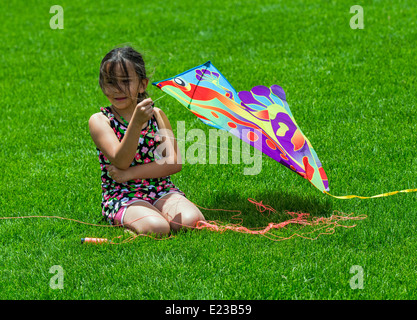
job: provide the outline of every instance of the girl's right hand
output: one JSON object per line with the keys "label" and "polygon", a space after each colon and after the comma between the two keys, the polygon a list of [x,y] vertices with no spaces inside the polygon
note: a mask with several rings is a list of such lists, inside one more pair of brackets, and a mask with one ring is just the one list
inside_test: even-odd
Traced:
{"label": "girl's right hand", "polygon": [[138,119],[141,123],[145,123],[149,121],[153,115],[154,111],[153,104],[153,102],[151,98],[147,98],[137,104],[135,112]]}

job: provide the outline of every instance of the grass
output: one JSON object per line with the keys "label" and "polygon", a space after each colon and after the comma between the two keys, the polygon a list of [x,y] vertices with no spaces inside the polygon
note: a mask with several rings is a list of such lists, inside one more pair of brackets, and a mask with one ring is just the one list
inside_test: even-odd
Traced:
{"label": "grass", "polygon": [[[416,9],[413,2],[368,1],[363,4],[365,29],[356,31],[349,27],[351,1],[242,1],[98,2],[64,0],[59,3],[64,9],[64,30],[52,30],[49,26],[51,2],[11,1],[0,6],[4,15],[0,38],[3,54],[0,83],[2,105],[0,163],[0,216],[54,215],[100,224],[100,171],[94,145],[88,133],[87,118],[108,102],[98,87],[98,66],[103,56],[116,45],[128,43],[143,51],[152,80],[165,79],[210,59],[237,90],[248,90],[253,86],[278,84],[284,88],[294,117],[315,148],[328,175],[332,195],[371,195],[402,189],[415,188],[417,111],[415,43],[417,39],[415,24]],[[174,239],[159,241],[141,237],[126,245],[81,246],[80,238],[90,236],[111,238],[123,234],[119,229],[100,228],[54,219],[0,220],[0,299],[417,299],[416,238],[417,194],[402,194],[386,198],[367,200],[337,200],[321,194],[307,182],[267,157],[263,157],[261,175],[243,176],[244,164],[206,165],[184,163],[183,170],[171,178],[193,202],[203,207],[241,210],[248,227],[265,226],[265,220],[246,199],[252,198],[272,206],[281,214],[287,210],[308,212],[317,217],[328,217],[335,211],[368,216],[351,229],[338,228],[333,235],[322,235],[315,241],[299,238],[277,242],[261,237],[228,232],[216,233],[205,230],[178,234]],[[168,95],[157,104],[167,113],[176,134],[177,121],[185,121],[187,129],[210,130]],[[51,289],[49,268],[58,264],[64,269],[64,290]],[[350,288],[351,266],[361,266],[364,271],[364,289]],[[203,211],[207,218],[233,222],[231,213]],[[148,93],[155,99],[163,94],[151,86]]]}

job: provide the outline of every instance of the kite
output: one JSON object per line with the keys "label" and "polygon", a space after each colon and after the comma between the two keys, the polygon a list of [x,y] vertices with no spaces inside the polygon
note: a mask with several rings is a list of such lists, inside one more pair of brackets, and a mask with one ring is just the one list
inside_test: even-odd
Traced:
{"label": "kite", "polygon": [[237,92],[209,60],[204,64],[191,69],[171,78],[160,81],[153,84],[179,101],[204,123],[215,128],[224,130],[236,136],[309,181],[317,188],[322,191],[329,191],[327,176],[317,155],[310,142],[301,131],[294,118],[287,103],[284,90],[279,85],[265,86],[255,86],[249,91],[243,91]]}
{"label": "kite", "polygon": [[335,196],[328,193],[329,189],[328,179],[324,169],[312,145],[297,124],[286,100],[286,95],[282,87],[275,85],[269,87],[261,85],[255,86],[249,91],[236,91],[228,81],[212,63],[209,61],[205,63],[170,78],[152,83],[157,87],[176,99],[204,123],[215,128],[224,130],[236,136],[284,166],[306,179],[322,192],[338,199],[350,199],[354,198],[367,199],[388,196],[402,192],[415,192],[417,189],[411,189],[386,193],[368,197],[352,195],[342,196]]}

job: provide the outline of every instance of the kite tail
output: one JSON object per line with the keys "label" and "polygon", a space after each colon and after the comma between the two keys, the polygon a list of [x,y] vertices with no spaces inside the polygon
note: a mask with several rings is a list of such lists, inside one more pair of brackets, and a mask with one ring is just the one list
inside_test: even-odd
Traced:
{"label": "kite tail", "polygon": [[332,197],[339,199],[344,199],[342,200],[356,198],[363,199],[367,199],[384,197],[391,196],[400,193],[408,193],[417,192],[417,189],[407,189],[405,190],[389,192],[377,195],[365,197],[365,196],[350,195],[342,196],[335,196],[327,192],[328,191],[322,191],[326,194]]}

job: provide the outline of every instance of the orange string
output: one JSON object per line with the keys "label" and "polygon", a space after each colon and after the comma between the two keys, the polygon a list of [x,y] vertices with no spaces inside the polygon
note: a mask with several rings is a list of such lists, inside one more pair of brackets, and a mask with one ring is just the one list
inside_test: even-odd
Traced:
{"label": "orange string", "polygon": [[[265,228],[247,228],[239,224],[230,224],[224,225],[216,221],[201,221],[197,222],[196,229],[206,229],[217,232],[233,231],[255,235],[261,235],[271,240],[279,241],[290,239],[294,237],[299,237],[313,240],[317,239],[320,235],[329,234],[333,234],[337,227],[351,228],[357,225],[346,226],[340,223],[341,221],[362,220],[366,218],[366,215],[352,216],[353,214],[346,215],[342,213],[338,214],[333,214],[330,218],[322,217],[315,217],[311,218],[309,213],[291,212],[285,212],[293,218],[279,223],[269,223]],[[312,231],[305,232],[301,233],[297,232],[288,237],[285,237],[272,233],[272,231],[284,228],[291,224],[296,224],[301,226],[300,230],[308,226],[313,227]],[[256,205],[257,210],[261,213],[269,210],[268,217],[270,212],[277,213],[272,207],[263,204],[262,201],[258,202],[256,200],[249,198],[248,201]],[[305,235],[316,233],[324,228],[325,232],[319,232],[316,237],[309,237]],[[236,219],[241,213],[239,210],[239,213],[231,218]],[[239,220],[244,221],[240,217]],[[213,209],[216,210],[223,210],[221,209]],[[207,208],[199,207],[203,209]]]}
{"label": "orange string", "polygon": [[[200,230],[203,229],[221,233],[229,231],[263,236],[271,240],[278,241],[287,240],[295,237],[299,237],[307,239],[316,240],[319,236],[327,234],[333,234],[337,227],[351,228],[357,225],[345,225],[340,222],[349,221],[362,220],[366,218],[366,215],[353,216],[353,213],[347,215],[342,213],[334,214],[329,217],[315,217],[311,218],[309,213],[293,212],[285,212],[292,218],[279,223],[270,222],[266,227],[260,228],[248,228],[243,226],[243,219],[239,216],[243,213],[239,210],[217,209],[206,208],[196,205],[196,206],[204,210],[215,211],[236,212],[230,219],[239,220],[239,223],[231,224],[224,224],[218,221],[198,221],[195,227],[185,225],[172,221],[170,222],[184,227],[193,228]],[[158,237],[148,234],[139,234],[129,231],[131,235],[123,240],[124,235],[117,236],[112,239],[100,238],[86,238],[88,243],[98,243],[121,244],[127,243],[132,241],[139,237],[148,237],[157,240],[167,240],[175,237],[172,234],[167,237]],[[45,218],[60,219],[97,227],[123,227],[120,225],[101,225],[82,221],[75,219],[57,216],[33,216],[4,217],[0,217],[0,220],[12,219]],[[280,235],[272,232],[284,228],[292,224],[300,226],[299,230],[309,227],[313,227],[313,230],[304,232],[295,232],[291,235],[286,237]],[[256,206],[257,211],[263,215],[263,212],[268,211],[268,216],[272,213],[278,212],[268,205],[263,204],[262,201],[258,202],[251,198],[247,200]],[[130,224],[146,217],[145,216],[129,222]],[[309,237],[306,235],[318,233],[315,237]],[[122,240],[117,243],[116,239]]]}

